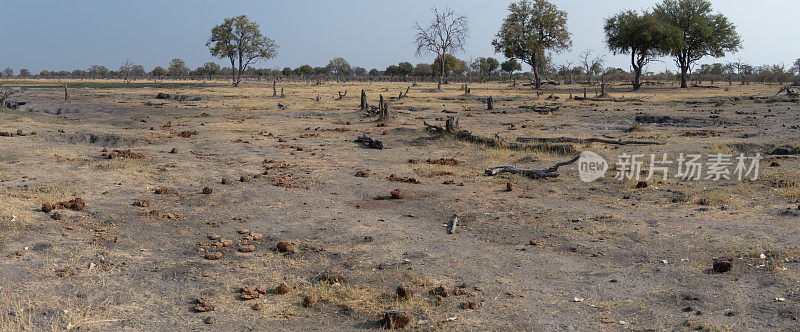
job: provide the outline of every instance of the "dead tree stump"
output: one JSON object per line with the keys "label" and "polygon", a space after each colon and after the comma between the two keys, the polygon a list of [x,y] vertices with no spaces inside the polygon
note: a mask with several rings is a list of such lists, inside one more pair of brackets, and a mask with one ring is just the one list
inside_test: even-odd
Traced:
{"label": "dead tree stump", "polygon": [[389,119],[389,114],[388,103],[386,102],[381,94],[379,97],[379,109],[378,111],[379,117],[381,121],[385,121]]}
{"label": "dead tree stump", "polygon": [[280,98],[284,98],[285,94],[284,96],[284,89],[282,86],[281,91]]}
{"label": "dead tree stump", "polygon": [[365,91],[362,89],[361,93],[360,106],[360,110],[364,111],[367,110],[368,105],[367,104],[367,99]]}
{"label": "dead tree stump", "polygon": [[64,99],[65,101],[69,101],[69,97],[66,83],[64,86]]}
{"label": "dead tree stump", "polygon": [[277,80],[273,80],[273,97],[276,97],[277,96],[276,81]]}
{"label": "dead tree stump", "polygon": [[490,95],[487,99],[487,110],[493,110],[493,97],[491,96]]}

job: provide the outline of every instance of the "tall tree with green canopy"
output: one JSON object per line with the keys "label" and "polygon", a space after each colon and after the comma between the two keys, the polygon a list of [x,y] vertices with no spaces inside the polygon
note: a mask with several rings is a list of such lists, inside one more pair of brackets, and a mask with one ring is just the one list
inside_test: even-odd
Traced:
{"label": "tall tree with green canopy", "polygon": [[215,26],[211,31],[211,36],[206,45],[209,49],[212,55],[221,59],[229,59],[231,64],[233,85],[238,86],[244,73],[249,65],[262,60],[267,60],[273,58],[277,55],[277,44],[271,39],[262,35],[258,24],[249,20],[245,15],[235,17],[226,18],[221,25]]}
{"label": "tall tree with green canopy", "polygon": [[681,68],[681,88],[687,88],[687,74],[693,64],[705,56],[722,57],[728,52],[734,52],[740,49],[741,39],[734,26],[723,14],[713,14],[711,4],[708,0],[665,0],[660,4],[656,5],[653,14],[665,27],[671,35],[670,43],[664,46],[664,51],[674,57],[676,64]]}
{"label": "tall tree with green canopy", "polygon": [[631,63],[634,73],[634,79],[632,83],[634,92],[641,87],[640,79],[644,66],[661,54],[660,46],[662,45],[667,35],[658,20],[651,13],[644,13],[640,14],[631,10],[627,10],[619,13],[611,17],[606,19],[604,28],[606,36],[606,43],[609,49],[615,54],[630,53],[631,59]]}
{"label": "tall tree with green canopy", "polygon": [[546,51],[559,51],[568,49],[573,45],[567,27],[567,13],[560,10],[554,5],[545,0],[521,0],[509,5],[509,14],[503,23],[492,44],[498,53],[502,52],[507,58],[516,58],[530,65],[533,69],[536,89],[541,87],[540,71],[543,66]]}

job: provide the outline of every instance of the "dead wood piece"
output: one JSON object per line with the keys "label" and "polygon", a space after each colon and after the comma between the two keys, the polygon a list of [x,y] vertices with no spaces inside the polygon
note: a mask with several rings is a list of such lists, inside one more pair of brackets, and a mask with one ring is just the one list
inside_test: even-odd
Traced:
{"label": "dead wood piece", "polygon": [[556,137],[552,138],[538,137],[518,137],[516,142],[532,142],[555,143],[576,143],[581,144],[596,143],[600,143],[616,145],[656,145],[663,144],[662,142],[650,141],[641,141],[633,140],[627,141],[611,139],[593,138],[586,138],[586,139],[566,137]]}
{"label": "dead wood piece", "polygon": [[543,114],[547,114],[558,111],[560,110],[560,106],[535,106],[521,105],[523,106],[519,106],[519,108],[533,111],[537,113]]}
{"label": "dead wood piece", "polygon": [[427,129],[439,133],[446,133],[451,134],[458,138],[495,147],[502,147],[515,150],[537,150],[567,154],[571,154],[576,152],[575,148],[570,145],[534,144],[535,145],[509,142],[499,137],[497,134],[495,138],[486,137],[475,134],[470,131],[465,129],[459,130],[458,119],[450,115],[446,121],[445,129],[439,126],[429,124],[423,120],[423,122]]}
{"label": "dead wood piece", "polygon": [[379,140],[374,139],[372,138],[367,135],[362,135],[357,138],[355,142],[364,143],[366,146],[381,150],[384,148],[383,143]]}
{"label": "dead wood piece", "polygon": [[506,165],[489,168],[484,171],[487,176],[493,176],[504,173],[509,173],[523,175],[536,179],[540,178],[557,177],[561,175],[557,172],[558,168],[575,162],[579,159],[579,155],[570,160],[558,163],[549,168],[540,170],[528,169],[521,169],[511,165]]}
{"label": "dead wood piece", "polygon": [[455,232],[457,225],[458,219],[457,215],[454,215],[452,220],[449,223],[447,229],[447,234],[452,234]]}

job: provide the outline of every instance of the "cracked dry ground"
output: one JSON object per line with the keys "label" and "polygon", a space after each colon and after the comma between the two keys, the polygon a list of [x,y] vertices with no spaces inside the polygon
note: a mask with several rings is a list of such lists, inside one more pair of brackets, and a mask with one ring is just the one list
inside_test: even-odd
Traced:
{"label": "cracked dry ground", "polygon": [[[794,156],[769,156],[761,163],[762,178],[751,182],[691,183],[677,180],[651,181],[647,188],[607,178],[588,184],[579,182],[575,166],[563,168],[561,178],[535,180],[517,176],[484,177],[484,168],[510,163],[541,169],[572,156],[489,147],[426,133],[422,121],[440,124],[447,115],[459,116],[462,127],[491,136],[602,137],[659,140],[667,144],[654,146],[575,145],[608,157],[622,153],[687,152],[765,152],[775,146],[798,144],[798,104],[748,102],[686,104],[680,99],[703,100],[715,92],[672,96],[667,88],[656,99],[642,103],[564,101],[567,91],[560,91],[561,101],[538,100],[534,92],[498,84],[474,84],[472,97],[462,97],[460,91],[430,92],[431,85],[414,86],[407,98],[391,102],[395,117],[384,127],[358,110],[358,98],[332,99],[340,85],[309,86],[288,84],[285,99],[266,98],[268,86],[186,88],[167,92],[201,96],[201,102],[156,101],[152,89],[74,90],[71,102],[63,103],[58,90],[27,90],[13,96],[28,103],[15,110],[0,110],[0,131],[29,133],[0,138],[0,252],[0,328],[135,330],[215,329],[228,330],[351,330],[379,328],[382,313],[389,308],[408,311],[414,329],[565,330],[797,329],[800,312],[797,191],[798,162]],[[365,88],[371,99],[406,89],[403,83],[346,84],[351,93]],[[41,203],[67,202],[80,196],[86,204],[82,210],[58,209],[44,214]],[[363,132],[383,141],[387,149],[373,150],[353,141]],[[733,257],[731,273],[709,273],[714,257]],[[519,105],[563,104],[555,114],[537,114]],[[410,299],[399,299],[395,289],[403,283],[414,292]],[[496,96],[495,112],[485,111],[480,97]],[[455,234],[446,234],[447,224],[455,213],[460,217]],[[655,123],[635,120],[637,115],[668,116]],[[392,199],[394,189],[402,191],[403,199]]]}

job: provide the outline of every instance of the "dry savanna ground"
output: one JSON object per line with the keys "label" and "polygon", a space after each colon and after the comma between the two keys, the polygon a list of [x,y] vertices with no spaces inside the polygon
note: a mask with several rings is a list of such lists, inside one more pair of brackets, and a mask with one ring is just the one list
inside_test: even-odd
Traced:
{"label": "dry savanna ground", "polygon": [[[528,87],[504,82],[471,84],[468,96],[454,83],[437,92],[431,83],[414,84],[405,98],[396,99],[411,83],[365,82],[277,83],[286,95],[273,97],[271,83],[250,82],[235,88],[220,82],[170,82],[0,81],[3,86],[23,86],[5,99],[15,107],[0,110],[0,161],[0,330],[356,330],[381,328],[385,310],[399,310],[398,321],[411,317],[406,328],[422,330],[791,330],[800,327],[800,210],[800,161],[800,104],[785,97],[773,98],[780,86],[732,84],[678,90],[674,85],[651,85],[636,93],[621,85],[609,89],[611,99],[573,100],[570,95],[583,96],[583,86],[549,86],[539,95]],[[520,168],[545,169],[582,151],[594,151],[613,163],[619,154],[684,153],[763,154],[757,181],[695,181],[651,179],[645,184],[613,179],[614,166],[600,181],[580,182],[576,163],[559,169],[560,177],[539,179],[509,174],[485,176],[484,169],[510,163]],[[656,145],[571,144],[573,151],[535,143],[488,145],[426,130],[423,121],[443,127],[448,116],[458,117],[460,128],[513,143],[520,137],[570,137],[656,141]],[[379,93],[388,99],[390,117],[384,121],[359,111],[359,93],[364,88],[370,105],[377,105]],[[382,151],[354,141],[362,133],[384,142]],[[718,274],[711,270],[714,259],[729,259],[732,270]],[[543,113],[521,106],[558,107],[556,111]],[[452,235],[447,231],[454,214],[459,218]],[[494,96],[494,110],[485,110],[487,96]],[[63,101],[64,83],[69,85],[70,101]],[[169,99],[156,99],[158,93],[170,94]]]}

